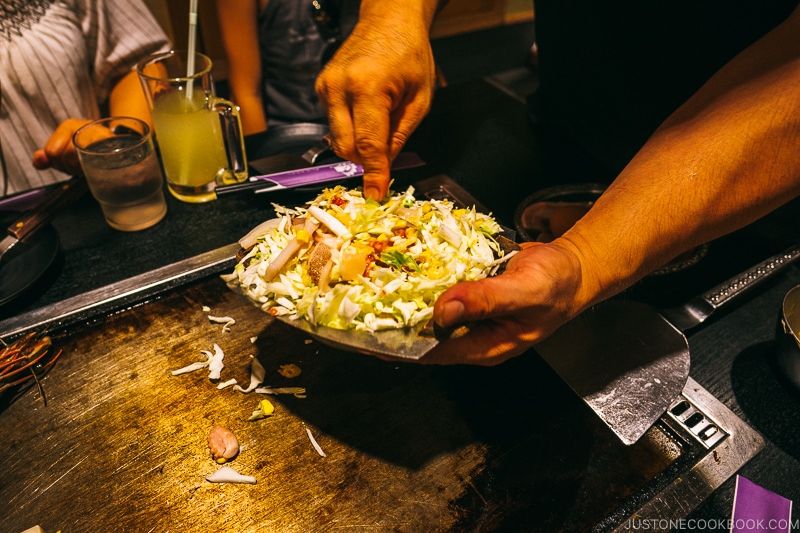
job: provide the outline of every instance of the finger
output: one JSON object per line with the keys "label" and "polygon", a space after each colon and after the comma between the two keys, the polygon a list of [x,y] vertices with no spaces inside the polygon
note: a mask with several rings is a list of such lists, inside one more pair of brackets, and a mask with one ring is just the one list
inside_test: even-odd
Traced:
{"label": "finger", "polygon": [[413,93],[413,96],[409,96],[409,101],[399,106],[394,112],[392,116],[390,147],[390,157],[392,161],[402,150],[411,135],[426,115],[430,109],[433,94],[429,91],[422,90]]}
{"label": "finger", "polygon": [[66,153],[71,142],[68,136],[64,134],[64,130],[60,127],[47,141],[44,147],[44,152],[49,163],[53,167],[61,170],[62,164],[62,156]]}
{"label": "finger", "polygon": [[434,306],[434,318],[441,327],[451,327],[466,323],[509,314],[525,306],[526,302],[520,298],[520,286],[524,281],[511,274],[503,274],[496,277],[475,281],[462,282],[450,288],[441,295]]}
{"label": "finger", "polygon": [[65,155],[62,160],[63,162],[63,166],[62,171],[63,171],[69,174],[73,174],[80,173],[82,170],[77,152],[72,144],[70,142],[70,149]]}
{"label": "finger", "polygon": [[43,149],[39,149],[34,152],[33,157],[33,166],[37,169],[42,170],[46,169],[50,167],[50,162],[45,151]]}
{"label": "finger", "polygon": [[356,151],[364,168],[364,193],[366,197],[379,201],[384,199],[388,191],[388,186],[390,178],[389,139],[391,104],[390,98],[384,94],[368,94],[354,101],[353,110],[353,118],[355,145]]}
{"label": "finger", "polygon": [[503,273],[497,276],[476,281],[461,282],[450,288],[439,297],[434,307],[434,317],[439,326],[448,327],[468,322],[533,313],[544,313],[556,321],[575,316],[580,310],[573,303],[576,292],[581,285],[580,268],[574,257],[557,244],[531,243],[509,260]]}
{"label": "finger", "polygon": [[[48,166],[67,173],[72,173],[80,171],[80,166],[77,154],[72,141],[72,137],[75,131],[85,124],[92,122],[87,119],[67,119],[60,124],[46,142],[43,150],[46,157]],[[40,156],[34,154],[35,162],[37,157],[42,161]]]}
{"label": "finger", "polygon": [[482,366],[494,366],[502,363],[524,352],[533,344],[532,340],[526,339],[521,328],[513,321],[484,321],[470,326],[468,333],[442,342],[419,360],[420,364],[433,365],[470,364]]}
{"label": "finger", "polygon": [[331,147],[338,156],[348,160],[361,163],[355,150],[354,129],[352,118],[347,98],[342,84],[329,79],[332,76],[323,71],[316,83],[315,90],[327,114],[330,131]]}
{"label": "finger", "polygon": [[81,168],[77,153],[71,141],[58,146],[55,150],[49,151],[45,148],[46,159],[48,163],[48,167],[55,169],[68,174],[73,174],[81,171]]}

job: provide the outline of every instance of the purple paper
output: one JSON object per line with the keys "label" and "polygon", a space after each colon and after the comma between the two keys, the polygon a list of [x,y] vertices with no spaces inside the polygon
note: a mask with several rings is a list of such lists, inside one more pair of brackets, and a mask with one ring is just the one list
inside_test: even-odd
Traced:
{"label": "purple paper", "polygon": [[6,198],[0,199],[0,210],[7,211],[15,211],[20,212],[30,210],[38,206],[48,194],[50,190],[48,187],[44,187],[23,192]]}
{"label": "purple paper", "polygon": [[343,162],[283,172],[271,175],[267,178],[285,188],[298,187],[359,176],[363,175],[363,166],[347,161]]}
{"label": "purple paper", "polygon": [[731,533],[741,533],[772,532],[789,533],[791,529],[791,519],[792,501],[768,490],[754,483],[743,477],[737,475],[731,527]]}
{"label": "purple paper", "polygon": [[[258,176],[249,177],[250,182],[264,182],[264,188],[254,189],[256,193],[270,192],[276,190],[307,186],[356,177],[363,175],[364,171],[362,166],[349,161],[344,161],[335,163]],[[392,165],[392,170],[397,170],[421,166],[425,164],[416,153],[409,152],[402,152],[397,156]]]}

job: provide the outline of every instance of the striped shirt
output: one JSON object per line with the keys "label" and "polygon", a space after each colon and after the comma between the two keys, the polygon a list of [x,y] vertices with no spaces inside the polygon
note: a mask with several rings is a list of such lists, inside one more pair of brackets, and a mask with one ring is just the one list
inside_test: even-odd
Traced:
{"label": "striped shirt", "polygon": [[65,180],[69,176],[54,170],[38,171],[32,165],[32,153],[44,145],[57,126],[67,118],[99,118],[115,83],[134,68],[137,62],[148,54],[169,49],[168,38],[141,0],[51,0],[27,2],[0,0],[0,91],[0,144],[6,164],[6,175],[2,176],[1,196]]}

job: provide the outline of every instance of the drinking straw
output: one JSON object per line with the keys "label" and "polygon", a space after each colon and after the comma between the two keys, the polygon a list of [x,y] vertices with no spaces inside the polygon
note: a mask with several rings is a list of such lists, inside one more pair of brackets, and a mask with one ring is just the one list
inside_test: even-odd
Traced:
{"label": "drinking straw", "polygon": [[[194,74],[195,66],[196,34],[197,20],[198,0],[190,0],[189,19],[188,47],[187,66],[187,78],[191,78]],[[195,80],[189,79],[187,83],[186,95],[188,100],[192,100],[193,82]]]}

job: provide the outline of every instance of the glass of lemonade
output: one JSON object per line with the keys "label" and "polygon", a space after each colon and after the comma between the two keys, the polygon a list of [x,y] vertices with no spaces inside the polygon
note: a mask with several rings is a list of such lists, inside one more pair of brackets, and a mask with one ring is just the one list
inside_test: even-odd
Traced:
{"label": "glass of lemonade", "polygon": [[100,204],[106,220],[111,227],[124,231],[138,231],[152,226],[165,217],[167,207],[163,191],[163,178],[149,126],[139,119],[128,117],[110,117],[91,122],[78,129],[73,136],[73,142],[91,193]]}
{"label": "glass of lemonade", "polygon": [[229,101],[215,96],[211,60],[203,54],[195,53],[193,66],[189,66],[188,53],[184,51],[171,51],[150,56],[139,63],[136,68],[149,105],[160,155],[168,187],[173,196],[183,201],[197,203],[216,199],[214,188],[219,185],[243,182],[247,177],[244,143],[238,107]]}

